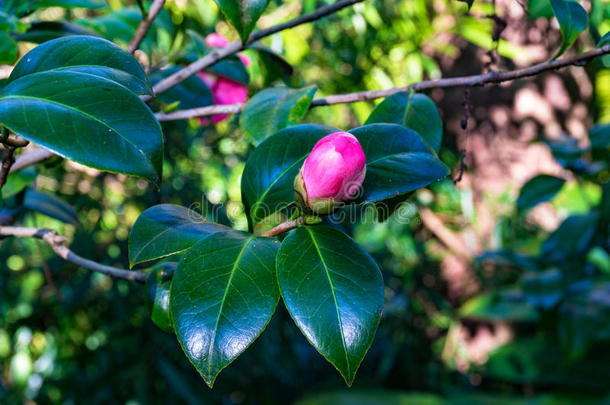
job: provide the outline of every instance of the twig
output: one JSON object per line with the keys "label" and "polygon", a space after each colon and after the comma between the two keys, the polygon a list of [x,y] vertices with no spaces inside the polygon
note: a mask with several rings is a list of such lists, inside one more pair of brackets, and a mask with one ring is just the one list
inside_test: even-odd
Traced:
{"label": "twig", "polygon": [[303,224],[302,216],[294,220],[285,222],[280,224],[268,231],[262,234],[262,236],[267,237],[274,237],[281,234],[289,231],[298,227],[298,226]]}
{"label": "twig", "polygon": [[146,18],[141,21],[138,27],[134,36],[128,46],[128,52],[132,54],[138,49],[146,35],[150,27],[154,21],[158,14],[164,6],[165,0],[154,0],[149,10]]}
{"label": "twig", "polygon": [[45,241],[59,257],[69,262],[86,269],[112,277],[119,278],[140,283],[144,283],[147,278],[147,273],[126,270],[101,264],[84,258],[71,251],[66,245],[66,239],[58,234],[56,231],[44,228],[33,228],[6,226],[0,226],[0,237],[10,236],[22,238],[33,237]]}
{"label": "twig", "polygon": [[[287,22],[265,29],[254,32],[244,45],[239,40],[233,42],[226,47],[217,49],[161,81],[153,87],[153,94],[158,95],[164,92],[202,70],[212,65],[218,61],[242,50],[248,45],[272,34],[306,23],[314,21],[326,16],[334,13],[344,8],[365,0],[340,0],[333,4],[322,7],[311,13],[296,18]],[[146,101],[150,99],[150,96],[142,96],[141,98]]]}
{"label": "twig", "polygon": [[33,150],[20,154],[16,159],[9,172],[12,173],[32,165],[43,161],[55,156],[52,152],[47,149],[42,148],[38,148]]}
{"label": "twig", "polygon": [[15,161],[14,154],[16,147],[9,145],[4,145],[4,155],[0,167],[0,189],[5,185],[11,168]]}
{"label": "twig", "polygon": [[8,135],[5,140],[4,138],[1,142],[5,144],[5,145],[9,145],[15,147],[24,147],[28,145],[29,141],[22,137],[17,135],[9,134]]}
{"label": "twig", "polygon": [[[407,86],[375,91],[365,91],[343,94],[333,95],[314,100],[311,107],[315,107],[364,101],[387,97],[400,92],[420,91],[438,88],[444,88],[468,86],[482,86],[486,84],[499,83],[536,75],[548,71],[586,62],[603,55],[610,54],[610,44],[603,47],[564,59],[541,63],[526,68],[502,72],[490,72],[485,74],[424,81],[411,84]],[[217,105],[177,111],[166,114],[159,113],[156,116],[159,121],[171,121],[213,115],[220,112],[227,113],[238,113],[243,109],[243,104],[217,106]]]}
{"label": "twig", "polygon": [[464,259],[471,260],[472,256],[463,238],[458,234],[448,229],[443,223],[440,218],[431,211],[424,207],[419,207],[419,214],[424,226],[428,229],[448,248],[456,255]]}

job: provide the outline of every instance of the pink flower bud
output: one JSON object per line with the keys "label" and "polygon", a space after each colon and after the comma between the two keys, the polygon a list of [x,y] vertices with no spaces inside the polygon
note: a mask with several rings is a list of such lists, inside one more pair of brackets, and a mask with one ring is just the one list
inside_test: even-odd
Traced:
{"label": "pink flower bud", "polygon": [[366,172],[366,157],[357,139],[351,134],[344,132],[337,132],[326,136],[318,141],[305,161],[299,173],[295,179],[295,190],[298,200],[311,210],[317,213],[323,214],[331,212],[334,208],[353,197],[361,186],[364,180]]}
{"label": "pink flower bud", "polygon": [[[213,97],[213,101],[215,105],[227,105],[246,102],[248,95],[248,87],[227,78],[203,71],[196,75],[203,80],[210,89]],[[230,43],[225,37],[217,33],[212,33],[206,37],[205,41],[209,46],[216,47],[225,47]],[[213,123],[216,124],[227,118],[229,114],[216,114],[211,117]],[[245,66],[249,66],[250,60],[244,55],[238,54]],[[209,119],[205,118],[200,118],[201,125],[207,125]]]}

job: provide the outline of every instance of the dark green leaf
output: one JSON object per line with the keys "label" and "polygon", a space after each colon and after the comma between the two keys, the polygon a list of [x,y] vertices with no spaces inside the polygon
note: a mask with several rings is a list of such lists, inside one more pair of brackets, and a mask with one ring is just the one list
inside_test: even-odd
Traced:
{"label": "dark green leaf", "polygon": [[442,122],[439,111],[433,101],[425,95],[421,94],[415,94],[403,92],[395,94],[387,98],[376,107],[367,120],[365,124],[382,123],[392,123],[405,126],[417,132],[437,153],[439,150],[443,133],[443,129]]}
{"label": "dark green leaf", "polygon": [[282,88],[272,88],[263,90],[252,97],[245,106],[240,117],[240,126],[245,135],[254,145],[258,145],[267,138],[280,130],[293,125],[305,115],[311,104],[317,88],[313,86],[300,89]]}
{"label": "dark green leaf", "polygon": [[177,338],[187,356],[210,387],[221,370],[227,366],[260,335],[271,318],[279,299],[275,267],[275,260],[279,244],[276,240],[239,232],[212,235],[198,242],[184,255],[177,268],[172,283],[170,297],[170,309]]}
{"label": "dark green leaf", "polygon": [[521,189],[516,205],[519,210],[526,210],[542,202],[551,200],[560,190],[563,186],[566,180],[548,175],[543,175],[536,176],[528,181]]}
{"label": "dark green leaf", "polygon": [[163,148],[161,128],[150,110],[134,93],[113,81],[87,74],[70,71],[46,71],[27,75],[13,81],[0,92],[0,122],[14,132],[59,154],[94,168],[134,175],[159,183],[161,175]]}
{"label": "dark green leaf", "polygon": [[243,199],[251,225],[255,225],[275,212],[285,208],[294,201],[293,182],[303,162],[317,141],[323,137],[339,130],[328,126],[306,124],[287,128],[270,137],[253,151],[247,162],[242,176],[241,185]]}
{"label": "dark green leaf", "polygon": [[259,43],[255,43],[248,46],[249,49],[256,50],[259,62],[260,62],[259,67],[261,70],[264,77],[264,83],[265,87],[277,80],[281,79],[287,82],[289,78],[293,73],[293,68],[284,58],[276,53],[271,49],[264,46]]}
{"label": "dark green leaf", "polygon": [[278,280],[282,296],[286,306],[295,322],[309,341],[341,374],[348,385],[352,384],[357,370],[373,340],[380,318],[383,301],[383,282],[380,271],[373,259],[356,243],[342,232],[328,226],[305,226],[292,231],[282,243],[277,259]]}
{"label": "dark green leaf", "polygon": [[[210,90],[203,80],[195,75],[188,78],[160,95],[159,98],[168,104],[172,104],[178,102],[181,109],[188,109],[202,107],[214,104],[212,94]],[[178,66],[173,66],[154,73],[150,76],[151,83],[155,84],[174,73],[182,69]]]}
{"label": "dark green leaf", "polygon": [[567,260],[581,257],[589,249],[589,245],[595,233],[599,216],[595,211],[585,215],[574,215],[569,217],[563,221],[559,228],[554,231],[541,246],[541,258],[550,263],[562,263]]}
{"label": "dark green leaf", "polygon": [[610,124],[598,124],[593,127],[589,132],[589,137],[591,144],[591,149],[596,150],[610,152]]}
{"label": "dark green leaf", "polygon": [[534,306],[549,309],[556,305],[562,298],[566,284],[562,272],[556,268],[551,268],[546,270],[537,272],[529,271],[524,273],[521,278],[521,286],[525,299]]}
{"label": "dark green leaf", "polygon": [[209,222],[199,214],[192,210],[177,205],[167,204],[160,204],[147,209],[137,219],[130,232],[129,239],[129,258],[131,266],[140,263],[157,259],[185,251],[201,239],[214,233],[227,231],[230,229],[221,225]]}
{"label": "dark green leaf", "polygon": [[474,0],[457,0],[459,1],[467,4],[468,8],[469,11],[472,6],[474,2]]}
{"label": "dark green leaf", "polygon": [[85,35],[94,36],[98,34],[85,28],[68,22],[58,21],[34,21],[25,33],[13,35],[13,38],[17,41],[22,41],[36,43],[41,43],[58,38],[71,35]]}
{"label": "dark green leaf", "polygon": [[155,265],[149,274],[146,283],[145,301],[147,309],[153,323],[161,329],[167,332],[173,332],[173,324],[171,320],[169,306],[169,297],[171,282],[177,263],[173,262],[168,262]]}
{"label": "dark green leaf", "polygon": [[394,124],[371,124],[348,131],[358,138],[366,157],[366,175],[362,188],[363,195],[358,198],[357,202],[372,202],[407,193],[443,179],[449,174],[449,169],[439,160],[426,142],[415,132],[402,126]]}
{"label": "dark green leaf", "polygon": [[122,48],[104,39],[91,36],[73,35],[52,40],[36,47],[21,59],[10,74],[9,81],[14,81],[24,76],[39,72],[67,69],[102,77],[112,80],[124,86],[137,94],[152,94],[151,86],[143,69],[134,57]]}
{"label": "dark green leaf", "polygon": [[553,10],[549,0],[529,0],[527,4],[527,8],[528,14],[529,19],[544,18],[553,18]]}
{"label": "dark green leaf", "polygon": [[11,65],[15,63],[19,55],[19,50],[16,42],[5,32],[0,32],[0,65],[3,64]]}
{"label": "dark green leaf", "polygon": [[35,0],[36,6],[38,8],[54,7],[71,8],[87,8],[91,9],[102,8],[106,6],[106,0]]}
{"label": "dark green leaf", "polygon": [[486,322],[496,322],[500,321],[509,322],[536,322],[539,318],[538,312],[534,306],[525,301],[521,294],[509,294],[509,292],[490,292],[477,295],[468,300],[459,308],[459,315],[466,318]]}
{"label": "dark green leaf", "polygon": [[270,0],[214,0],[222,12],[239,34],[244,44],[246,42],[255,26],[257,21],[265,10]]}
{"label": "dark green leaf", "polygon": [[578,2],[571,0],[550,0],[553,12],[559,23],[562,35],[562,43],[560,49],[552,59],[555,59],[565,52],[575,41],[588,25],[588,16],[586,11]]}
{"label": "dark green leaf", "polygon": [[23,204],[27,208],[65,223],[80,226],[80,223],[76,212],[69,204],[60,198],[54,195],[33,190],[27,190]]}

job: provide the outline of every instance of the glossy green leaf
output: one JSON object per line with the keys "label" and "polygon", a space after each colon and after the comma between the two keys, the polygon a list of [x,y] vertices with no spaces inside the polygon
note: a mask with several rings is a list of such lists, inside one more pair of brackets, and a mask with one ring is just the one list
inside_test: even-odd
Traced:
{"label": "glossy green leaf", "polygon": [[31,42],[39,44],[45,42],[65,36],[76,35],[86,35],[93,36],[97,35],[96,33],[83,27],[64,21],[33,21],[25,33],[13,35],[13,38],[17,41]]}
{"label": "glossy green leaf", "polygon": [[224,15],[233,27],[236,29],[244,43],[246,42],[255,26],[257,21],[265,10],[270,0],[214,0]]}
{"label": "glossy green leaf", "polygon": [[213,235],[198,242],[184,255],[175,272],[170,292],[170,309],[177,337],[186,355],[211,388],[219,373],[247,348],[262,332],[271,318],[279,299],[275,267],[275,260],[279,244],[277,240],[234,231],[229,233]]}
{"label": "glossy green leaf", "polygon": [[293,319],[308,340],[341,374],[348,385],[352,384],[357,370],[372,342],[379,323],[383,301],[383,282],[380,270],[377,265],[364,249],[342,232],[328,226],[305,226],[297,229],[289,234],[283,242],[278,253],[277,262],[278,281],[284,302]]}
{"label": "glossy green leaf", "polygon": [[305,124],[287,128],[270,137],[253,151],[247,162],[242,176],[241,185],[243,199],[251,225],[255,225],[265,218],[291,204],[294,200],[293,182],[303,162],[319,139],[339,130],[328,126]]}
{"label": "glossy green leaf", "polygon": [[102,8],[107,5],[105,0],[35,0],[36,6],[39,8],[51,7],[74,8],[87,8],[91,9]]}
{"label": "glossy green leaf", "polygon": [[137,94],[152,94],[152,90],[146,74],[135,58],[122,48],[104,39],[91,36],[73,35],[48,41],[38,46],[24,56],[14,68],[9,78],[9,82],[14,81],[24,76],[39,72],[60,70],[65,69],[98,76],[115,81]]}
{"label": "glossy green leaf", "polygon": [[[185,80],[161,94],[159,98],[168,104],[179,103],[179,108],[186,109],[196,108],[214,104],[213,100],[213,96],[210,90],[203,80],[195,75]],[[155,84],[174,73],[182,69],[178,66],[173,66],[154,73],[150,76],[151,83]]]}
{"label": "glossy green leaf", "polygon": [[185,251],[201,239],[214,233],[227,231],[230,229],[219,224],[209,222],[199,214],[187,208],[171,204],[160,204],[147,209],[138,218],[131,229],[129,237],[129,258],[131,266],[140,263],[157,259]]}
{"label": "glossy green leaf", "polygon": [[240,126],[245,135],[254,145],[258,145],[267,138],[280,130],[293,125],[305,115],[311,104],[317,88],[312,86],[300,89],[282,88],[272,88],[263,90],[252,97],[245,106],[240,116]]}
{"label": "glossy green leaf", "polygon": [[433,149],[438,152],[442,141],[443,129],[441,117],[437,107],[431,99],[425,95],[421,94],[415,94],[403,92],[392,95],[377,105],[367,120],[365,124],[382,123],[392,123],[405,126],[413,130],[426,140]]}
{"label": "glossy green leaf", "polygon": [[0,32],[0,64],[4,64],[11,65],[16,61],[19,55],[19,50],[16,42],[5,32]]}
{"label": "glossy green leaf", "polygon": [[71,71],[46,71],[27,75],[13,81],[0,92],[0,123],[14,132],[59,154],[81,163],[98,169],[129,174],[144,178],[158,184],[160,180],[163,156],[163,148],[161,128],[149,108],[134,93],[113,81],[88,74]]}
{"label": "glossy green leaf", "polygon": [[348,131],[358,139],[365,153],[367,170],[365,179],[362,186],[362,195],[356,200],[360,202],[372,202],[407,193],[443,179],[449,174],[449,169],[439,160],[426,142],[415,132],[405,127],[394,124],[371,124]]}
{"label": "glossy green leaf", "polygon": [[563,186],[566,180],[549,175],[538,175],[528,181],[521,189],[516,205],[519,210],[526,210],[542,202],[551,200],[560,190]]}
{"label": "glossy green leaf", "polygon": [[555,59],[565,52],[576,40],[581,33],[587,28],[588,20],[588,15],[586,11],[578,2],[571,0],[550,0],[553,12],[559,23],[562,35],[562,43],[560,49],[552,59]]}
{"label": "glossy green leaf", "polygon": [[170,297],[169,299],[171,283],[177,263],[173,262],[168,262],[155,265],[150,272],[146,281],[145,302],[147,310],[154,324],[162,330],[168,332],[173,332],[173,324],[171,320],[169,306]]}
{"label": "glossy green leaf", "polygon": [[45,193],[30,189],[26,191],[23,205],[27,208],[65,223],[80,226],[80,222],[76,211],[66,202],[62,199],[52,194]]}

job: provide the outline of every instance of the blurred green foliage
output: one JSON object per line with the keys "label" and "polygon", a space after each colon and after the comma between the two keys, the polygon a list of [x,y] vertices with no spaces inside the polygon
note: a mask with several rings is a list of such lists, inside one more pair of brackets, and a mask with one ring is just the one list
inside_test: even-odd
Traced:
{"label": "blurred green foliage", "polygon": [[[0,246],[0,403],[19,404],[29,400],[42,404],[289,403],[322,391],[333,391],[303,399],[300,404],[502,403],[521,404],[608,403],[610,392],[607,364],[610,359],[610,290],[608,149],[583,149],[568,141],[550,146],[556,159],[570,172],[570,179],[550,202],[565,223],[552,235],[531,224],[515,207],[515,193],[484,201],[498,220],[492,238],[484,243],[489,252],[474,260],[477,290],[456,300],[449,297],[447,283],[439,276],[446,251],[421,225],[417,206],[424,206],[446,219],[447,228],[477,227],[471,190],[447,180],[417,194],[384,223],[365,221],[349,230],[382,267],[386,289],[383,318],[372,347],[361,367],[355,390],[346,393],[339,375],[313,350],[282,309],[276,314],[260,339],[225,371],[211,392],[183,355],[174,336],[159,330],[151,321],[144,304],[146,291],[142,286],[93,274],[61,261],[42,243],[24,239],[4,239]],[[27,225],[52,227],[68,237],[75,252],[105,264],[127,267],[127,233],[140,212],[157,203],[173,203],[190,207],[208,218],[241,230],[248,229],[239,189],[240,175],[252,147],[239,130],[235,116],[215,127],[201,126],[198,120],[164,124],[166,147],[161,190],[155,190],[141,180],[99,172],[56,160],[43,164],[37,173],[23,172],[29,178],[13,177],[14,194],[5,196],[5,208]],[[493,50],[492,4],[476,1],[468,14],[466,4],[449,0],[378,0],[361,3],[315,23],[288,30],[262,41],[294,66],[290,86],[318,85],[318,97],[330,94],[401,86],[423,79],[441,77],[442,60],[460,61],[452,71],[463,74],[478,73],[481,67],[459,57],[475,49]],[[238,35],[223,21],[213,0],[170,1],[142,48],[151,64],[181,63],[190,40],[188,28],[202,35],[217,31],[235,40]],[[64,20],[92,30],[125,45],[141,16],[134,2],[110,0],[106,9],[39,10],[24,21]],[[471,361],[458,337],[460,328],[495,327],[509,323],[514,335],[480,362]],[[365,123],[375,103],[360,103],[312,109],[304,120],[349,129]],[[591,106],[595,122],[610,122],[610,71],[597,64],[587,71],[593,87]],[[35,207],[12,210],[28,197],[19,191],[35,177],[30,193],[53,193],[74,208],[61,210],[62,218]],[[322,0],[272,2],[261,24],[267,26],[320,7]],[[459,164],[454,129],[447,129],[439,155],[450,167]],[[267,83],[264,66],[254,62],[249,68],[251,95]],[[610,30],[607,3],[594,2],[600,35]],[[524,50],[501,39],[498,44],[499,56],[517,59]],[[460,114],[441,110],[447,118]],[[256,61],[255,51],[245,52]]]}

